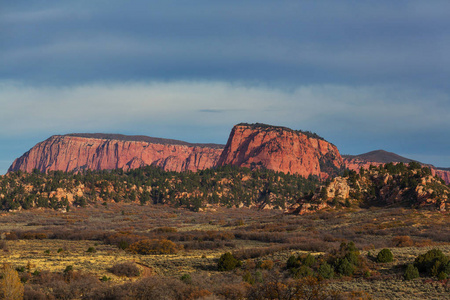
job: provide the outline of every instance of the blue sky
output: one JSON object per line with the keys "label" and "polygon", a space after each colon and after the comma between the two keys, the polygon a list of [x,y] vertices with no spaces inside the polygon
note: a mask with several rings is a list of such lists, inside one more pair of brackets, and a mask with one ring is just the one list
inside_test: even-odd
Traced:
{"label": "blue sky", "polygon": [[450,2],[445,1],[119,1],[1,1],[0,10],[0,174],[5,173],[11,162],[36,144],[52,135],[79,132],[99,132],[148,135],[197,142],[226,143],[232,125],[242,122],[260,122],[316,132],[337,146],[343,154],[356,154],[382,149],[438,166],[450,168],[450,86]]}

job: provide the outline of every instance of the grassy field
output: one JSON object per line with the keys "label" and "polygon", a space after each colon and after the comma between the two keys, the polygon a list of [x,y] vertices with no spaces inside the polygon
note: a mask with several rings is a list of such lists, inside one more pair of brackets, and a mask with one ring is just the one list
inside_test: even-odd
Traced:
{"label": "grassy field", "polygon": [[[286,262],[291,255],[311,253],[318,258],[338,250],[340,243],[353,241],[360,252],[368,270],[364,275],[340,276],[325,281],[328,290],[342,292],[341,298],[386,299],[450,299],[450,281],[423,276],[410,281],[404,281],[403,274],[405,265],[414,262],[415,257],[437,247],[446,255],[450,255],[449,213],[445,213],[398,208],[383,209],[379,208],[329,211],[304,216],[286,215],[276,210],[231,209],[221,208],[204,212],[195,212],[158,205],[140,205],[133,203],[110,203],[106,206],[102,205],[83,208],[75,208],[66,213],[44,209],[5,213],[0,216],[0,232],[3,240],[0,261],[11,264],[17,269],[25,284],[39,290],[39,282],[31,274],[46,272],[62,275],[69,265],[76,271],[97,278],[108,279],[108,287],[138,281],[151,276],[178,279],[187,274],[197,278],[220,278],[224,276],[237,287],[251,289],[251,284],[244,282],[245,274],[261,274],[270,278],[272,272],[290,276],[286,269]],[[173,254],[143,255],[131,252],[128,247],[118,247],[119,238],[130,244],[141,239],[172,241],[180,250]],[[231,252],[242,261],[242,265],[232,271],[222,272],[217,271],[218,258],[226,252]],[[117,276],[110,271],[112,265],[130,261],[140,269],[140,275],[136,277]],[[373,257],[383,248],[390,248],[395,261],[383,264],[375,263]],[[213,299],[240,299],[217,288],[204,294]],[[50,288],[41,288],[42,293],[48,295]]]}

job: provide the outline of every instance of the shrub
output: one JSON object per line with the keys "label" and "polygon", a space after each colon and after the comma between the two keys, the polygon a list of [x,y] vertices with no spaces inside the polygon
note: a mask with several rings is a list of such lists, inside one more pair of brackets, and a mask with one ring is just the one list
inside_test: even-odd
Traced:
{"label": "shrub", "polygon": [[144,240],[138,241],[129,246],[129,250],[134,253],[146,255],[165,254],[176,254],[182,247],[178,246],[173,242],[165,239],[157,240],[151,240],[148,239]]}
{"label": "shrub", "polygon": [[122,263],[119,263],[112,266],[109,270],[112,273],[118,276],[134,277],[139,276],[140,272],[139,268],[133,263],[131,262],[126,262]]}
{"label": "shrub", "polygon": [[121,240],[123,241],[119,241],[117,245],[119,249],[125,250],[126,249],[129,247],[129,243],[127,241]]}
{"label": "shrub", "polygon": [[395,236],[392,240],[392,245],[395,247],[409,247],[414,245],[414,243],[410,236]]}
{"label": "shrub", "polygon": [[227,253],[222,254],[220,258],[219,259],[217,267],[218,267],[218,271],[230,271],[241,265],[241,262],[234,257],[230,252],[225,252]]}
{"label": "shrub", "polygon": [[334,274],[334,270],[332,266],[325,262],[319,267],[318,271],[318,275],[322,277],[322,278],[329,279],[333,278]]}
{"label": "shrub", "polygon": [[306,266],[311,267],[315,264],[315,257],[310,254],[309,254],[304,258],[302,260],[302,264]]}
{"label": "shrub", "polygon": [[6,235],[5,239],[8,240],[17,240],[18,238],[17,234],[14,232],[10,232],[10,233]]}
{"label": "shrub", "polygon": [[404,279],[407,280],[411,280],[419,277],[419,270],[413,264],[409,264],[406,269],[404,275]]}
{"label": "shrub", "polygon": [[0,250],[8,251],[8,246],[6,241],[2,240],[0,240]]}
{"label": "shrub", "polygon": [[177,229],[173,227],[162,227],[154,229],[154,232],[161,233],[176,233],[177,231]]}
{"label": "shrub", "polygon": [[442,271],[442,272],[439,273],[437,277],[438,277],[438,280],[446,280],[448,278],[448,274]]}
{"label": "shrub", "polygon": [[260,266],[262,270],[263,269],[270,270],[273,268],[274,264],[275,263],[271,260],[266,260],[262,261]]}
{"label": "shrub", "polygon": [[23,299],[43,300],[44,300],[48,299],[45,294],[45,293],[40,290],[36,289],[35,289],[29,285],[25,285]]}
{"label": "shrub", "polygon": [[351,276],[355,271],[357,267],[360,263],[360,253],[353,242],[349,242],[348,244],[344,243],[341,243],[339,250],[333,255],[331,260],[329,260],[334,266],[336,273],[346,276]]}
{"label": "shrub", "polygon": [[96,251],[97,250],[93,247],[89,247],[87,250],[88,253],[95,253]]}
{"label": "shrub", "polygon": [[385,263],[392,262],[393,260],[393,255],[390,249],[385,248],[380,251],[377,256],[377,262],[381,263]]}
{"label": "shrub", "polygon": [[339,259],[337,262],[337,264],[336,269],[338,273],[345,276],[349,276],[353,275],[354,271],[355,271],[356,267],[352,264],[345,258],[343,259]]}
{"label": "shrub", "polygon": [[449,262],[449,258],[443,254],[441,250],[437,249],[432,249],[425,253],[418,256],[415,260],[415,265],[419,271],[425,273],[429,275],[436,276],[442,271],[444,271],[446,267]]}
{"label": "shrub", "polygon": [[73,272],[73,266],[71,265],[67,265],[69,266],[66,266],[65,271],[64,269],[63,273],[66,274],[70,272]]}
{"label": "shrub", "polygon": [[190,275],[191,274],[183,274],[180,278],[180,280],[184,282],[185,283],[189,284],[192,283],[192,279]]}
{"label": "shrub", "polygon": [[22,283],[16,270],[12,266],[8,264],[4,264],[1,270],[0,289],[0,299],[23,299],[24,288]]}
{"label": "shrub", "polygon": [[296,256],[292,255],[288,258],[287,263],[287,269],[291,269],[300,267],[300,262],[298,258]]}
{"label": "shrub", "polygon": [[293,274],[294,272],[294,277],[297,278],[301,278],[306,277],[313,276],[314,273],[312,269],[309,267],[305,265],[302,265],[302,266],[296,269],[292,269]]}

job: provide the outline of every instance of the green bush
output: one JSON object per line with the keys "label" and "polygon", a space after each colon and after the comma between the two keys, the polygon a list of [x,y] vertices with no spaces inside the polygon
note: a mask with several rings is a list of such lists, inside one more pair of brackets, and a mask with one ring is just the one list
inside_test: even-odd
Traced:
{"label": "green bush", "polygon": [[335,251],[335,252],[327,262],[331,262],[334,267],[335,272],[341,275],[347,276],[351,276],[355,271],[360,264],[360,253],[353,242],[347,243],[341,243],[339,250]]}
{"label": "green bush", "polygon": [[218,262],[218,270],[221,271],[230,271],[241,265],[241,262],[234,257],[230,252],[229,252],[222,254]]}
{"label": "green bush", "polygon": [[330,279],[334,277],[334,271],[333,267],[329,264],[325,262],[319,267],[318,271],[318,275],[326,279]]}
{"label": "green bush", "polygon": [[183,274],[180,278],[180,280],[184,282],[185,283],[190,284],[192,283],[192,279],[190,275],[191,274]]}
{"label": "green bush", "polygon": [[286,268],[288,269],[292,269],[300,267],[300,262],[298,258],[296,256],[292,255],[288,258]]}
{"label": "green bush", "polygon": [[302,266],[296,269],[292,269],[294,270],[294,277],[297,278],[301,278],[306,277],[313,276],[314,273],[312,269],[309,267],[305,265],[302,265]]}
{"label": "green bush", "polygon": [[308,255],[304,258],[302,260],[302,264],[308,267],[312,267],[315,263],[316,262],[315,257],[308,253]]}
{"label": "green bush", "polygon": [[404,279],[407,280],[411,280],[419,277],[419,270],[413,264],[409,264],[406,269],[404,275]]}
{"label": "green bush", "polygon": [[356,268],[356,266],[352,264],[345,258],[344,259],[340,259],[337,261],[337,265],[336,269],[338,273],[345,276],[352,276]]}
{"label": "green bush", "polygon": [[380,251],[377,256],[377,262],[382,263],[392,262],[393,260],[393,255],[390,249],[385,248]]}
{"label": "green bush", "polygon": [[72,272],[73,272],[73,266],[71,265],[67,265],[69,266],[66,266],[65,270],[62,272],[65,274]]}
{"label": "green bush", "polygon": [[418,268],[419,272],[428,274],[426,275],[437,276],[441,272],[445,272],[449,263],[449,258],[443,254],[441,250],[437,249],[432,249],[425,253],[418,256],[415,260],[414,265]]}
{"label": "green bush", "polygon": [[437,277],[438,277],[438,280],[446,280],[448,278],[448,274],[442,271],[442,272],[439,273]]}

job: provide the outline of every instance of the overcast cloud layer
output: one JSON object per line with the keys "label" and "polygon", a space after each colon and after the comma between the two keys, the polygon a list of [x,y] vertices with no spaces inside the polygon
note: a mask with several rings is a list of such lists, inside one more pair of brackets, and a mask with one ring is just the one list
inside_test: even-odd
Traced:
{"label": "overcast cloud layer", "polygon": [[316,132],[337,145],[342,153],[357,154],[381,148],[437,166],[450,167],[450,95],[450,2],[444,1],[268,1],[109,1],[3,1],[0,5],[0,174],[4,173],[12,161],[40,141],[54,134],[77,132],[104,132],[148,135],[197,142],[225,143],[232,125],[241,122],[262,122]]}

